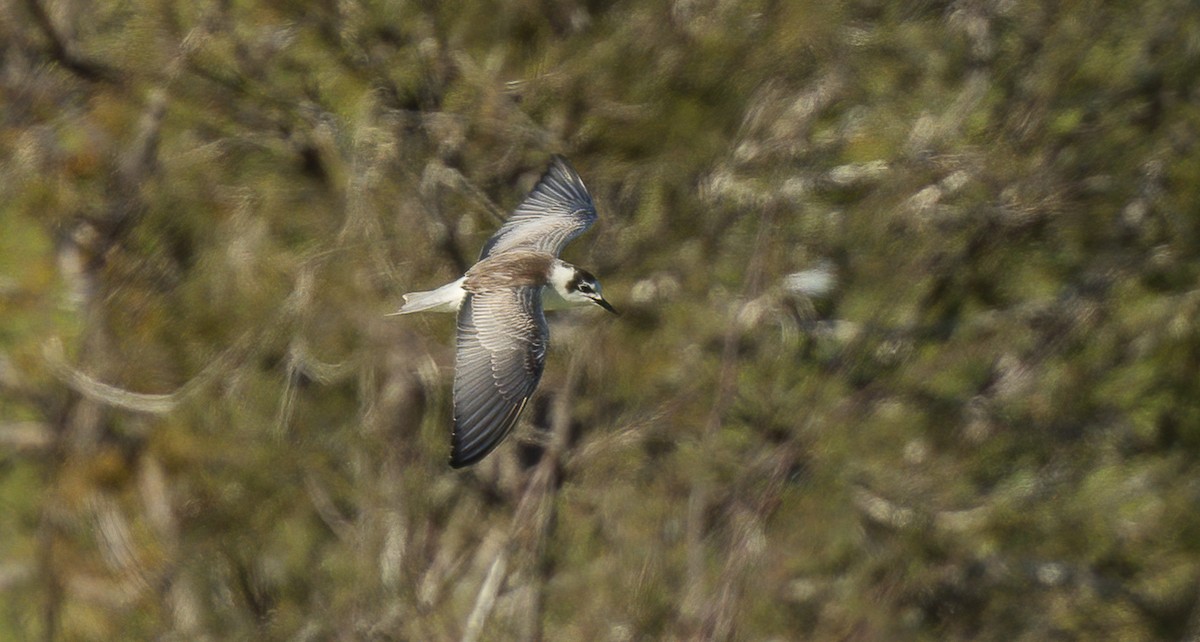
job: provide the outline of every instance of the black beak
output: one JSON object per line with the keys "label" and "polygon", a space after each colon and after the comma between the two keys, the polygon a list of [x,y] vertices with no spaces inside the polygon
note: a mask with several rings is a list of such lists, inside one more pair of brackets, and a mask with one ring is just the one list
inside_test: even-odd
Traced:
{"label": "black beak", "polygon": [[620,312],[619,312],[604,299],[602,297],[593,299],[596,304],[615,315],[620,316]]}

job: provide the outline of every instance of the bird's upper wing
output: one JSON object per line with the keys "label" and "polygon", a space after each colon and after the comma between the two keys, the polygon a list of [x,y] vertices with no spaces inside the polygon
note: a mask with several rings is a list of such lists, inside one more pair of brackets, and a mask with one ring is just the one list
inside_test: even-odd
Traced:
{"label": "bird's upper wing", "polygon": [[467,294],[458,312],[456,365],[453,390],[454,422],[450,465],[457,468],[476,463],[489,453],[507,436],[536,387],[543,370],[549,332],[542,312],[541,287],[523,286]]}
{"label": "bird's upper wing", "polygon": [[480,259],[515,248],[520,248],[546,252],[558,257],[565,245],[588,229],[595,220],[597,215],[590,195],[582,180],[565,158],[555,155],[548,170],[509,218],[486,243],[481,252]]}

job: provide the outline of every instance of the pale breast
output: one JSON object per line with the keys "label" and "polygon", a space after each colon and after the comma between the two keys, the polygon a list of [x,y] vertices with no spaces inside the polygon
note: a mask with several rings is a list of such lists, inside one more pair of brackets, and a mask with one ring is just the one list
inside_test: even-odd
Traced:
{"label": "pale breast", "polygon": [[502,288],[546,285],[554,258],[550,253],[517,250],[505,252],[491,256],[475,264],[466,273],[463,288],[469,292],[480,292]]}

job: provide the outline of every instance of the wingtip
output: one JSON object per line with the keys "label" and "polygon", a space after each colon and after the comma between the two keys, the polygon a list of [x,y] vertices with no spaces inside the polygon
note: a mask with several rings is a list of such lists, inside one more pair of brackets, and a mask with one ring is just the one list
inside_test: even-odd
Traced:
{"label": "wingtip", "polygon": [[454,469],[460,469],[471,466],[479,462],[492,452],[499,442],[483,449],[474,449],[468,453],[460,449],[457,439],[452,446],[452,451],[448,461],[449,466]]}
{"label": "wingtip", "polygon": [[489,445],[486,442],[486,432],[480,436],[485,436],[485,443],[481,445],[472,440],[469,449],[463,438],[465,432],[457,416],[455,416],[451,442],[451,452],[448,462],[450,467],[454,469],[461,469],[477,463],[489,454],[498,445],[498,441]]}
{"label": "wingtip", "polygon": [[551,157],[551,163],[547,170],[547,174],[561,173],[574,182],[582,182],[577,171],[569,160],[564,156],[555,152]]}
{"label": "wingtip", "polygon": [[534,192],[542,191],[551,193],[557,198],[580,204],[590,210],[594,210],[591,194],[584,182],[582,177],[569,160],[560,154],[553,154],[550,164],[534,188]]}
{"label": "wingtip", "polygon": [[481,428],[475,425],[469,437],[463,438],[468,431],[464,431],[457,417],[453,427],[449,465],[456,470],[477,463],[491,454],[504,442],[516,424],[529,399],[527,396],[517,404],[510,407],[494,420]]}
{"label": "wingtip", "polygon": [[475,463],[477,463],[478,459],[457,459],[452,455],[448,461],[450,468],[458,470],[467,467]]}

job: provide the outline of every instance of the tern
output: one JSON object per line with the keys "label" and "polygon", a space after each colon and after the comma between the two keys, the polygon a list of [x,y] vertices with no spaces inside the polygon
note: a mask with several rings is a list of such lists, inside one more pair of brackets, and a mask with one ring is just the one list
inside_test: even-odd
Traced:
{"label": "tern", "polygon": [[592,226],[597,216],[593,201],[581,178],[565,158],[555,155],[547,171],[506,221],[483,246],[479,259],[461,278],[433,290],[406,294],[399,314],[427,311],[457,312],[456,360],[453,388],[453,425],[450,466],[457,469],[479,462],[508,436],[534,391],[543,372],[549,335],[543,308],[593,304],[618,314],[602,295],[600,282],[589,272],[557,258],[565,246]]}

